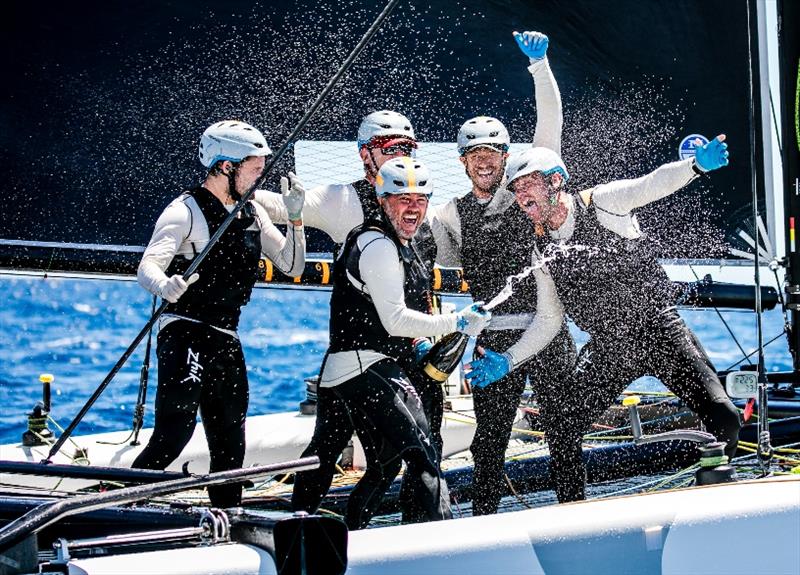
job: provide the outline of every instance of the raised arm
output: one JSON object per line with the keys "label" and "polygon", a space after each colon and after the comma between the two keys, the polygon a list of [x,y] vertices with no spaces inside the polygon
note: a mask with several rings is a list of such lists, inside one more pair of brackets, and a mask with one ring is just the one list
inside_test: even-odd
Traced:
{"label": "raised arm", "polygon": [[305,248],[306,244],[302,216],[305,194],[302,184],[291,172],[289,178],[281,178],[282,199],[289,221],[284,237],[269,218],[268,214],[260,204],[253,202],[260,229],[262,253],[268,257],[281,271],[292,277],[298,277],[302,274],[305,264]]}
{"label": "raised arm", "polygon": [[[363,212],[355,190],[349,185],[335,184],[315,187],[306,192],[305,203],[303,209],[303,219],[305,226],[319,229],[326,233],[337,243],[342,243],[352,229],[363,222]],[[288,222],[288,215],[285,209],[279,205],[283,203],[279,194],[262,190],[256,190],[254,201],[263,207],[270,216],[271,221],[276,224],[282,224]]]}
{"label": "raised arm", "polygon": [[521,51],[529,57],[530,63],[528,70],[533,77],[537,119],[533,139],[533,146],[550,148],[561,156],[561,142],[563,126],[563,113],[560,92],[551,70],[546,56],[549,40],[547,36],[539,32],[513,32],[514,37]]}

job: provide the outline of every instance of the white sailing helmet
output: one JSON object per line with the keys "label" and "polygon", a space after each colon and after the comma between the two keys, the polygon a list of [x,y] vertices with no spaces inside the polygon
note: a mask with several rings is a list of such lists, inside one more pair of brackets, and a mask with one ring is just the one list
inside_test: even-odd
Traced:
{"label": "white sailing helmet", "polygon": [[234,162],[239,162],[250,156],[270,156],[272,152],[267,143],[265,138],[261,132],[249,124],[240,121],[228,120],[216,123],[206,129],[201,138],[199,149],[199,159],[205,167],[210,168],[219,161],[228,160]]}
{"label": "white sailing helmet", "polygon": [[380,137],[388,138],[393,136],[410,140],[415,143],[416,140],[413,128],[410,121],[403,115],[397,112],[388,110],[381,110],[369,114],[363,119],[359,128],[357,137],[359,149],[368,144],[373,138]]}
{"label": "white sailing helmet", "polygon": [[524,176],[535,172],[539,172],[546,176],[556,173],[561,173],[565,183],[569,178],[569,174],[563,161],[557,153],[549,148],[539,147],[533,147],[519,153],[513,154],[508,160],[506,168],[507,185]]}
{"label": "white sailing helmet", "polygon": [[419,159],[408,157],[398,157],[387,161],[382,165],[376,178],[375,188],[377,196],[381,197],[392,194],[423,194],[430,198],[433,192],[433,184],[429,170]]}
{"label": "white sailing helmet", "polygon": [[509,134],[505,126],[496,118],[484,116],[480,116],[470,119],[465,122],[458,131],[457,140],[457,146],[459,154],[463,155],[470,149],[483,146],[505,152],[509,150],[510,139]]}

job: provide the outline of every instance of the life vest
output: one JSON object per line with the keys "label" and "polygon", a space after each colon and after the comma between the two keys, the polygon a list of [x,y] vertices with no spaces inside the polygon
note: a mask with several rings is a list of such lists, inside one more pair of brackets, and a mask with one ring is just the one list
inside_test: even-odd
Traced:
{"label": "life vest", "polygon": [[[501,291],[506,284],[506,277],[520,273],[530,263],[534,244],[533,225],[515,203],[502,213],[489,216],[484,215],[488,204],[482,204],[471,193],[455,200],[460,221],[462,238],[461,259],[464,275],[474,300],[488,302]],[[515,285],[514,296],[493,310],[494,315],[535,312],[536,300],[535,278],[531,276]]]}
{"label": "life vest", "polygon": [[[258,265],[261,253],[260,231],[256,228],[250,229],[255,220],[253,206],[248,202],[214,245],[197,270],[199,278],[176,303],[167,304],[165,312],[197,320],[219,328],[237,330],[241,307],[249,302],[252,290],[259,274]],[[213,235],[229,214],[222,203],[207,189],[198,187],[185,194],[194,198],[208,225],[209,237]],[[184,273],[193,260],[177,255],[166,269],[167,276]]]}
{"label": "life vest", "polygon": [[405,303],[408,308],[425,313],[431,313],[430,273],[412,245],[403,246],[391,225],[380,219],[370,219],[352,230],[346,239],[334,264],[333,273],[333,287],[331,301],[329,353],[358,350],[373,350],[398,360],[412,354],[412,338],[391,336],[384,328],[369,294],[365,293],[359,267],[361,251],[357,243],[358,238],[367,231],[377,231],[393,242],[397,249],[399,260],[403,266]]}
{"label": "life vest", "polygon": [[575,208],[575,228],[571,239],[560,242],[564,245],[582,245],[591,248],[584,251],[570,252],[547,264],[566,313],[580,329],[592,335],[603,334],[617,339],[628,333],[635,333],[651,324],[654,316],[659,312],[675,304],[675,290],[670,280],[649,247],[646,239],[627,239],[607,229],[598,221],[593,202],[586,208],[576,197]]}

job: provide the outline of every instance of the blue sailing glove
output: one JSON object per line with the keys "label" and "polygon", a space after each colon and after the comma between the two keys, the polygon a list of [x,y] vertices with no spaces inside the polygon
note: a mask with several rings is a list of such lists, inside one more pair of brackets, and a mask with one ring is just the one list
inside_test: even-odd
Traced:
{"label": "blue sailing glove", "polygon": [[418,338],[413,341],[413,348],[416,362],[420,363],[433,346],[432,342],[426,338]]}
{"label": "blue sailing glove", "polygon": [[507,353],[499,354],[487,348],[483,350],[483,356],[471,362],[471,371],[466,373],[465,377],[473,387],[483,388],[500,379],[509,373],[512,368],[512,363],[511,358]]}
{"label": "blue sailing glove", "polygon": [[476,302],[458,312],[457,315],[457,331],[464,333],[470,336],[477,336],[483,329],[487,327],[491,319],[491,313],[482,307],[486,302]]}
{"label": "blue sailing glove", "polygon": [[528,31],[521,33],[514,31],[513,35],[521,51],[531,59],[531,61],[535,61],[543,59],[546,55],[549,42],[549,38],[545,35],[539,32]]}
{"label": "blue sailing glove", "polygon": [[724,141],[727,137],[722,133],[702,147],[697,148],[695,159],[697,167],[704,172],[711,171],[729,165],[729,157],[728,146]]}

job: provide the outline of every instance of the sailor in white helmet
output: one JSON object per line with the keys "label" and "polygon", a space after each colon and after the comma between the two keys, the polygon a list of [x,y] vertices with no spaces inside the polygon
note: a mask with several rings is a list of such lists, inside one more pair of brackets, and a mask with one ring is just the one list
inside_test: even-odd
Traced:
{"label": "sailor in white helmet", "polygon": [[[199,407],[210,451],[210,472],[241,468],[245,452],[245,418],[248,402],[247,371],[237,330],[241,308],[247,304],[259,273],[259,260],[263,253],[284,273],[297,277],[303,272],[305,260],[305,237],[302,219],[304,187],[293,174],[281,179],[282,199],[291,220],[284,237],[259,205],[248,201],[206,256],[195,273],[185,282],[182,276],[196,255],[201,252],[237,202],[259,180],[271,151],[262,133],[242,121],[215,122],[202,134],[198,157],[208,172],[203,184],[188,191],[170,203],[159,218],[137,271],[140,285],[169,302],[160,320],[157,349],[158,363],[158,383],[153,436],[133,463],[133,468],[164,469],[178,457],[192,435]],[[239,485],[209,487],[211,502],[214,507],[238,507],[242,493]]]}
{"label": "sailor in white helmet", "polygon": [[[461,161],[472,184],[471,192],[431,209],[430,221],[438,249],[438,263],[447,266],[462,266],[473,299],[489,301],[503,289],[507,277],[520,273],[529,263],[534,240],[530,224],[521,210],[500,191],[510,142],[509,132],[499,119],[480,116],[465,121],[458,132],[457,145]],[[515,366],[523,362],[513,346],[533,320],[536,334],[546,342],[553,341],[543,353],[490,388],[473,390],[476,421],[476,431],[471,449],[474,458],[473,493],[473,515],[494,513],[505,490],[504,466],[506,450],[522,393],[528,379],[535,390],[555,386],[570,372],[576,356],[575,346],[559,308],[554,288],[544,273],[537,270],[525,281],[517,285],[511,298],[493,310],[492,324],[478,339],[477,354],[484,346],[500,352]],[[513,33],[520,49],[530,62],[529,70],[534,80],[536,107],[536,123],[532,144],[560,151],[563,120],[560,95],[547,58],[548,36],[538,32]],[[503,198],[502,208],[489,215]]]}
{"label": "sailor in white helmet", "polygon": [[[432,443],[429,425],[415,387],[408,377],[408,370],[418,369],[413,342],[415,338],[442,335],[458,330],[476,336],[490,320],[490,314],[474,304],[457,313],[431,315],[431,280],[429,270],[411,244],[425,217],[433,186],[429,172],[420,160],[401,156],[383,163],[376,177],[376,189],[380,211],[348,234],[334,265],[331,303],[330,340],[320,377],[320,389],[329,391],[342,403],[360,438],[367,457],[367,470],[349,497],[345,520],[351,530],[365,527],[381,502],[384,492],[400,470],[402,460],[408,464],[406,475],[414,475],[413,496],[428,520],[450,518],[449,497],[439,469],[437,448]],[[330,422],[332,433],[315,433],[315,452],[324,467],[333,467],[341,449],[333,427],[341,422]]]}
{"label": "sailor in white helmet", "polygon": [[[640,227],[634,210],[676,192],[700,176],[729,164],[724,134],[697,148],[696,158],[665,164],[643,177],[606,183],[571,195],[563,191],[569,175],[562,159],[551,149],[534,148],[510,157],[507,168],[509,187],[541,238],[534,257],[544,256],[565,312],[591,339],[582,349],[573,375],[537,398],[543,405],[546,435],[551,452],[551,472],[559,502],[585,498],[585,467],[581,455],[583,434],[633,380],[645,375],[654,375],[701,417],[708,431],[726,443],[726,456],[735,454],[740,424],[739,415],[727,395],[707,354],[675,309],[677,294]],[[509,364],[501,355],[486,348],[484,357],[473,362],[472,380],[490,390],[496,380],[508,373]],[[516,348],[521,360],[541,352],[543,340],[526,331]]]}
{"label": "sailor in white helmet", "polygon": [[[369,114],[363,118],[357,132],[357,149],[364,168],[364,178],[348,184],[334,183],[310,189],[306,195],[304,214],[305,225],[325,231],[335,243],[341,244],[352,229],[379,212],[379,208],[375,194],[375,179],[380,168],[386,161],[394,158],[412,156],[418,145],[412,125],[408,118],[402,114],[392,110],[380,110]],[[286,223],[288,215],[278,194],[258,190],[254,199],[265,208],[275,223]]]}
{"label": "sailor in white helmet", "polygon": [[[304,223],[327,233],[336,244],[341,244],[351,230],[365,221],[380,215],[381,211],[375,191],[376,178],[381,167],[390,160],[413,155],[417,145],[414,129],[407,117],[395,111],[379,110],[364,117],[357,131],[357,150],[363,165],[364,178],[348,184],[332,184],[316,187],[306,193],[304,212]],[[304,455],[316,455],[318,438],[325,438],[326,445],[340,445],[336,458],[352,437],[353,429],[342,403],[324,387],[318,390],[316,426],[313,438]],[[330,487],[335,469],[336,459],[327,466],[327,458],[318,470],[298,474],[294,488],[292,506],[295,511],[315,512],[323,496]],[[443,397],[440,387],[421,387],[428,382],[423,374],[412,373],[412,377],[420,383],[420,392],[432,423],[434,443],[441,444],[440,432]],[[435,257],[435,246],[427,221],[422,223],[413,240],[414,248],[420,254],[428,269],[432,269]],[[274,222],[283,224],[289,216],[278,194],[257,190],[254,200],[265,208]]]}

